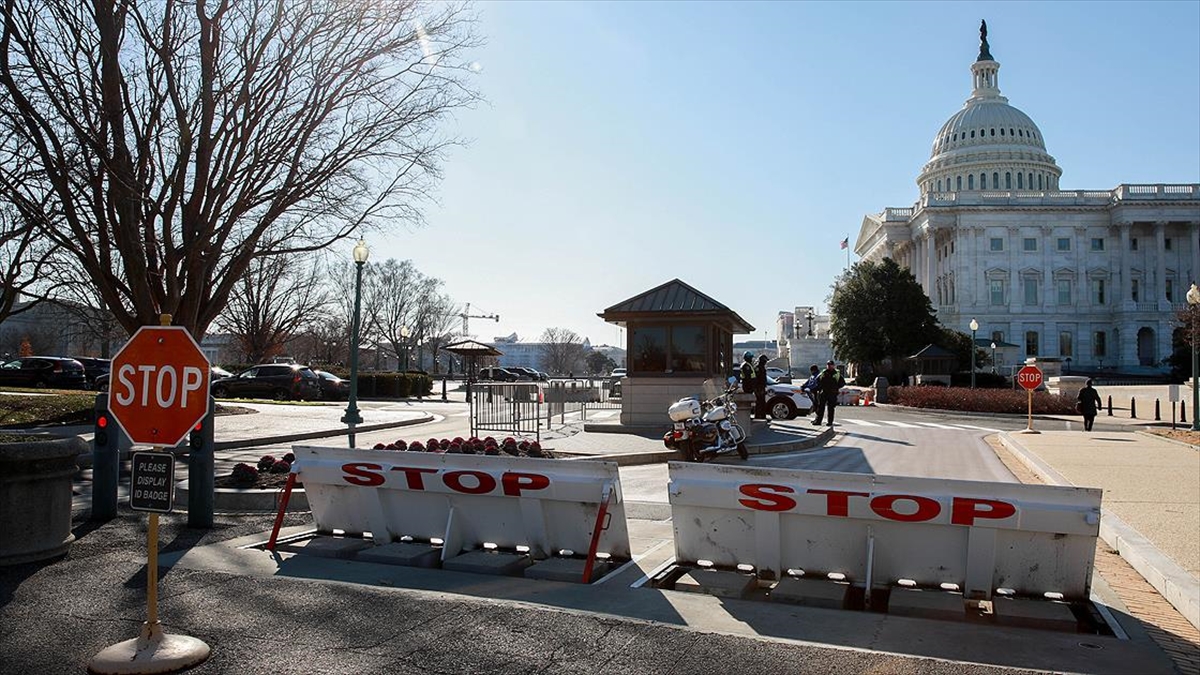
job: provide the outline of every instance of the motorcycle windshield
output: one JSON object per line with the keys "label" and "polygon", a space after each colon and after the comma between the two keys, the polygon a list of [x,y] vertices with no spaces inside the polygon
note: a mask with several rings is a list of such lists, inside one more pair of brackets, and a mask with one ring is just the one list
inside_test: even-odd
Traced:
{"label": "motorcycle windshield", "polygon": [[705,380],[702,385],[703,396],[704,400],[710,400],[725,393],[726,381],[721,378],[711,378]]}

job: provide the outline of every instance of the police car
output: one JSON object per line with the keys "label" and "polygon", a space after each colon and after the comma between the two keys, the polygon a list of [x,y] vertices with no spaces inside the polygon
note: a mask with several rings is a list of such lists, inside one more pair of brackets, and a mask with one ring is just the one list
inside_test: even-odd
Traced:
{"label": "police car", "polygon": [[768,410],[773,419],[792,419],[801,414],[807,414],[813,409],[813,403],[807,394],[802,390],[800,385],[785,383],[768,376],[765,396]]}

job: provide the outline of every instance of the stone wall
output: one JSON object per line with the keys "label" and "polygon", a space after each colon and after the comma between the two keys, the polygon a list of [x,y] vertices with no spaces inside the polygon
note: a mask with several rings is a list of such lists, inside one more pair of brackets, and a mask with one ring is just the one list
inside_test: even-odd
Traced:
{"label": "stone wall", "polygon": [[[711,397],[720,392],[721,381],[717,380],[707,380],[695,377],[626,377],[621,380],[622,400],[621,425],[633,427],[661,427],[665,432],[670,423],[667,413],[668,406],[678,400],[687,396]],[[706,387],[704,382],[709,382],[710,386]]]}

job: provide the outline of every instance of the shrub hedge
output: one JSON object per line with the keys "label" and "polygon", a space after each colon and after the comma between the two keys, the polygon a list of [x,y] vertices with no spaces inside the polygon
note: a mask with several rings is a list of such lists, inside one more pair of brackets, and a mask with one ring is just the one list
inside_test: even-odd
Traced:
{"label": "shrub hedge", "polygon": [[[958,411],[1023,414],[1028,411],[1028,394],[1023,390],[1001,389],[972,389],[960,387],[888,387],[889,403],[914,407]],[[1033,414],[1075,414],[1074,408],[1076,397],[1068,395],[1057,395],[1044,392],[1034,392],[1032,399]]]}

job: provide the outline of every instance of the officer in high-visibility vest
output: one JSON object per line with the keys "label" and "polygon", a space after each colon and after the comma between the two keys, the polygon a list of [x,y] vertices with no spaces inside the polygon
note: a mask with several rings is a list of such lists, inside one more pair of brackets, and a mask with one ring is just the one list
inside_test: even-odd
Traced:
{"label": "officer in high-visibility vest", "polygon": [[742,391],[746,393],[752,393],[754,390],[755,370],[754,361],[754,356],[752,352],[748,351],[743,354],[743,362],[740,369],[740,380]]}

